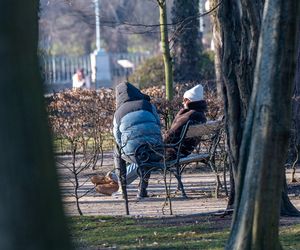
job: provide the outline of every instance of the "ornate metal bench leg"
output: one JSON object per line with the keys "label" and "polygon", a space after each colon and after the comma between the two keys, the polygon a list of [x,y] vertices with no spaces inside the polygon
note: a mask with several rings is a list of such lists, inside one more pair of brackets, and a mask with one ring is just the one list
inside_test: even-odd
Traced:
{"label": "ornate metal bench leg", "polygon": [[126,215],[129,215],[129,208],[127,191],[126,172],[126,162],[121,158],[121,154],[120,150],[118,146],[115,146],[114,153],[114,158],[116,170],[119,177],[119,185],[121,185],[122,192],[125,203]]}
{"label": "ornate metal bench leg", "polygon": [[138,168],[138,173],[140,180],[139,185],[138,189],[139,187],[137,198],[143,198],[148,197],[147,189],[150,177],[150,173],[151,174],[149,170],[141,168]]}
{"label": "ornate metal bench leg", "polygon": [[125,203],[126,215],[129,215],[129,211],[128,196],[127,191],[126,174],[126,165],[124,161],[124,164],[121,164],[120,169],[120,179],[121,185],[123,196]]}
{"label": "ornate metal bench leg", "polygon": [[176,165],[176,171],[175,176],[177,180],[178,184],[178,190],[180,190],[182,195],[182,197],[187,198],[187,195],[186,195],[182,181],[180,167],[180,165]]}

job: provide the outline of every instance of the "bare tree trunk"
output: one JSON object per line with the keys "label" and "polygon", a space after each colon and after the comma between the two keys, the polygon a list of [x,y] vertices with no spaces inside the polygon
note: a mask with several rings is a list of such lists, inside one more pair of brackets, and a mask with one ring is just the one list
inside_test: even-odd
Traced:
{"label": "bare tree trunk", "polygon": [[175,30],[173,34],[173,43],[172,50],[174,59],[174,76],[175,82],[179,83],[194,82],[198,82],[202,78],[199,69],[199,61],[201,61],[202,47],[202,39],[198,36],[200,35],[199,28],[199,19],[195,17],[199,16],[199,0],[172,0],[173,4],[171,12],[172,18],[172,23],[176,23],[174,28]]}
{"label": "bare tree trunk", "polygon": [[[219,80],[223,85],[222,89],[225,106],[225,122],[227,130],[228,139],[229,157],[231,163],[233,167],[235,177],[237,176],[239,160],[239,151],[241,143],[244,125],[248,109],[250,97],[252,92],[253,78],[260,29],[263,0],[224,0],[220,6],[217,16],[215,16],[216,29],[215,36],[215,41],[217,45],[217,59],[217,66],[222,63],[221,71],[222,79]],[[222,41],[220,43],[220,37],[222,37]],[[213,4],[217,4],[216,0]]]}
{"label": "bare tree trunk", "polygon": [[294,137],[295,137],[293,141],[294,141],[293,145],[295,149],[295,159],[293,163],[292,170],[292,179],[291,177],[292,182],[296,182],[297,180],[295,177],[296,168],[300,158],[299,156],[300,152],[300,47],[298,44],[298,51],[297,64],[295,80],[295,85],[293,99],[293,121]]}
{"label": "bare tree trunk", "polygon": [[[232,111],[231,113],[228,109],[232,110],[232,105],[240,105],[240,104],[235,97],[234,102],[229,94],[229,97],[227,94],[227,89],[224,81],[222,63],[224,44],[222,43],[230,40],[223,39],[222,32],[225,26],[220,24],[220,20],[224,22],[225,18],[221,20],[221,11],[228,11],[229,6],[227,5],[222,9],[218,11],[213,13],[212,17],[213,23],[213,36],[215,48],[215,67],[216,81],[218,96],[223,98],[224,104],[224,111],[226,120],[225,124],[226,130],[226,143],[229,154],[229,162],[230,184],[230,190],[228,202],[227,209],[232,209],[234,204],[235,192],[233,168],[234,164],[234,158],[231,148],[232,148],[231,144],[236,144],[236,140],[233,136],[230,143],[229,134],[229,122]],[[212,8],[217,5],[220,1],[213,0],[210,7]],[[233,82],[236,82],[235,78]],[[237,127],[237,124],[233,125]],[[234,131],[238,131],[235,128]],[[228,104],[231,103],[231,105]]]}
{"label": "bare tree trunk", "polygon": [[229,159],[234,171],[234,176],[236,176],[239,157],[239,151],[242,133],[242,114],[238,84],[236,68],[239,63],[240,57],[239,53],[240,49],[241,33],[240,16],[238,6],[236,0],[224,0],[219,8],[218,14],[218,18],[220,22],[220,31],[222,39],[222,49],[221,53],[222,71],[222,76],[223,78],[221,82],[224,84],[222,88],[224,102],[225,124],[226,131],[228,138],[228,147]]}
{"label": "bare tree trunk", "polygon": [[[221,62],[222,58],[222,40],[221,36],[220,23],[218,18],[217,17],[217,12],[213,12],[212,14],[213,32],[213,39],[215,50],[214,63],[215,67],[216,83],[218,97],[221,98],[223,93],[222,88],[224,85],[222,75],[222,66]],[[214,6],[217,4],[217,0],[213,0],[211,5],[210,7]]]}
{"label": "bare tree trunk", "polygon": [[[295,177],[296,167],[299,160],[300,142],[300,48],[299,43],[298,41],[298,46],[297,63],[295,79],[294,93],[292,101],[293,103],[293,128],[295,132],[294,132],[293,136],[295,136],[294,140],[294,144],[296,157],[295,161],[293,162],[292,171],[292,176],[291,180],[292,182],[297,181]],[[284,184],[282,193],[281,210],[281,215],[286,216],[300,216],[300,212],[297,209],[291,202],[288,196],[287,191],[287,183],[285,175],[284,177]]]}
{"label": "bare tree trunk", "polygon": [[235,180],[233,175],[233,171],[231,167],[229,167],[229,171],[230,185],[230,190],[228,199],[227,210],[229,209],[233,209],[234,207],[235,191],[236,191],[235,188]]}
{"label": "bare tree trunk", "polygon": [[278,237],[279,214],[284,170],[284,164],[287,151],[288,137],[290,132],[291,108],[291,96],[295,64],[295,38],[297,22],[297,13],[299,13],[299,1],[267,0],[264,9],[264,18],[262,24],[254,82],[254,87],[243,138],[239,168],[238,186],[241,194],[237,199],[232,228],[229,240],[226,249],[281,249]]}
{"label": "bare tree trunk", "polygon": [[[229,200],[227,206],[228,209],[233,207],[236,188],[232,186],[235,182],[234,179],[236,178],[238,169],[237,168],[239,160],[239,152],[242,136],[242,132],[245,114],[241,113],[246,110],[246,108],[242,108],[241,95],[239,90],[238,77],[241,73],[237,72],[240,62],[241,40],[242,28],[241,23],[239,6],[236,0],[224,0],[220,6],[218,11],[213,15],[214,27],[214,40],[216,48],[215,61],[216,75],[218,90],[221,91],[224,103],[225,125],[225,129],[227,137],[226,141],[229,159],[230,169],[231,172],[230,179],[231,186]],[[212,7],[217,5],[219,1],[213,0]]]}
{"label": "bare tree trunk", "polygon": [[170,101],[173,99],[173,80],[172,63],[172,59],[170,53],[169,42],[168,38],[167,17],[166,0],[157,0],[159,6],[160,18],[160,25],[161,39],[161,43],[163,55],[164,64],[165,72],[165,77],[166,95],[166,99]]}
{"label": "bare tree trunk", "polygon": [[0,112],[2,120],[0,124],[0,149],[1,167],[0,183],[1,195],[0,218],[0,249],[10,250],[23,249],[39,250],[71,249],[66,227],[58,186],[56,172],[52,150],[52,146],[48,129],[46,113],[44,107],[44,100],[37,55],[38,33],[38,1],[13,1],[8,0],[0,2],[0,42],[1,46],[0,67],[1,80],[0,87]]}
{"label": "bare tree trunk", "polygon": [[297,62],[296,77],[295,82],[294,99],[293,97],[294,103],[294,111],[293,115],[295,122],[296,139],[296,143],[299,148],[300,146],[300,47],[299,42],[298,47],[298,55]]}
{"label": "bare tree trunk", "polygon": [[241,16],[241,28],[242,30],[240,50],[240,61],[237,67],[237,79],[240,96],[242,112],[242,122],[244,122],[246,117],[250,100],[253,84],[254,71],[255,67],[257,51],[258,47],[258,40],[260,32],[263,6],[263,0],[240,0],[240,8],[239,12]]}
{"label": "bare tree trunk", "polygon": [[[291,135],[295,137],[290,139],[294,143],[290,143],[295,147],[295,160],[293,163],[292,170],[293,172],[291,182],[296,181],[295,174],[296,169],[296,165],[299,159],[300,139],[300,47],[298,41],[297,59],[295,79],[295,84],[293,94],[292,103],[293,121],[292,128],[295,132]],[[287,184],[286,175],[284,177],[281,206],[281,215],[286,216],[300,216],[300,212],[297,209],[291,202],[288,196],[287,189]],[[298,25],[298,31],[300,34],[300,22]]]}
{"label": "bare tree trunk", "polygon": [[281,196],[281,210],[280,214],[283,216],[292,216],[299,217],[300,215],[300,213],[297,209],[291,202],[288,196],[287,189],[287,185],[286,176],[284,173],[283,188]]}

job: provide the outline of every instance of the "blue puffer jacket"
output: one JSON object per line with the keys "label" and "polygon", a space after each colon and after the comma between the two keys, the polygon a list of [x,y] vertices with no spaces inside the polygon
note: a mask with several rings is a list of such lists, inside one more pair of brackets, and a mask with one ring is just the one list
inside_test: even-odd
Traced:
{"label": "blue puffer jacket", "polygon": [[140,92],[141,91],[129,83],[121,83],[116,88],[116,107],[117,109],[114,116],[114,126],[113,131],[115,139],[121,150],[121,153],[129,156],[133,156],[137,147],[143,144],[158,145],[162,145],[162,140],[159,117],[154,106],[150,102],[150,97]]}

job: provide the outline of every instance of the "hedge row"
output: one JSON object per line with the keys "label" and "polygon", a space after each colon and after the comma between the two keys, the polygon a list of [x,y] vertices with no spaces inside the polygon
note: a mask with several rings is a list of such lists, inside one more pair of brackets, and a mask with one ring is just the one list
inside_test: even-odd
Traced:
{"label": "hedge row", "polygon": [[[51,95],[46,98],[49,117],[50,126],[56,138],[64,138],[68,140],[73,141],[82,136],[89,137],[94,137],[96,133],[112,133],[112,127],[113,115],[115,111],[115,92],[111,89],[90,90],[82,89],[76,90],[68,90]],[[161,124],[165,130],[169,113],[175,115],[182,106],[182,98],[184,91],[191,87],[191,85],[177,85],[175,88],[175,92],[174,99],[170,102],[165,100],[164,95],[164,89],[159,87],[151,87],[142,91],[150,96],[152,103],[156,106],[161,119]],[[207,117],[212,120],[219,118],[222,114],[221,104],[216,97],[215,92],[207,90],[205,95],[208,105]]]}

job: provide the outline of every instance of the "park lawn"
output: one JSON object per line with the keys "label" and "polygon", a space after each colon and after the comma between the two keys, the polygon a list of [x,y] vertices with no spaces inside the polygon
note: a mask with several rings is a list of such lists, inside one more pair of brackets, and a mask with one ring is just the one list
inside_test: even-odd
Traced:
{"label": "park lawn", "polygon": [[[128,249],[210,249],[215,250],[224,248],[229,232],[230,222],[230,218],[225,219],[214,216],[203,216],[195,218],[184,217],[180,218],[175,217],[163,218],[146,218],[95,216],[88,216],[84,217],[71,217],[69,223],[72,239],[76,249],[101,249],[105,248]],[[280,227],[280,238],[284,249],[300,249],[300,224],[284,226]]]}

